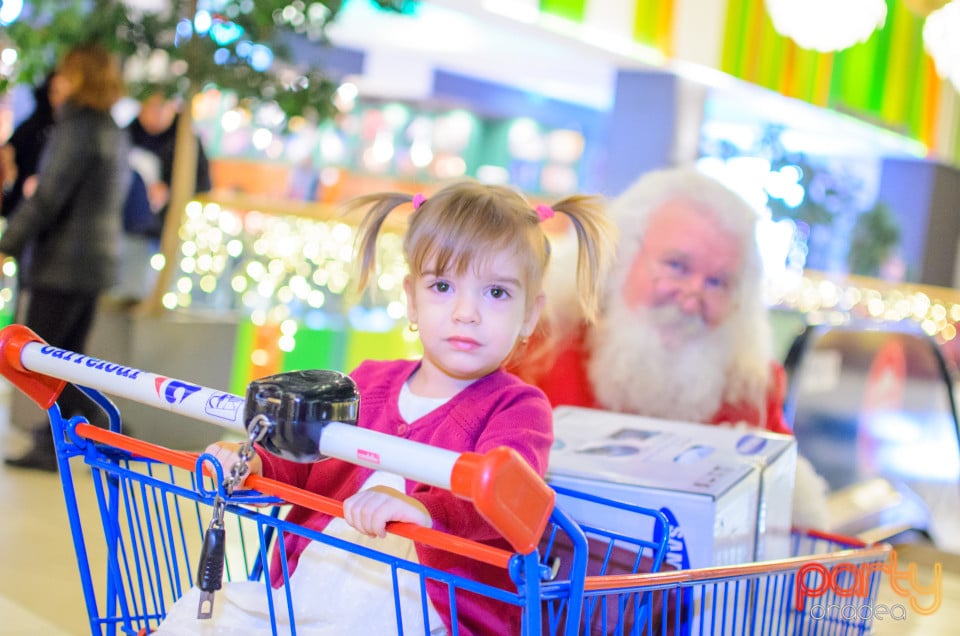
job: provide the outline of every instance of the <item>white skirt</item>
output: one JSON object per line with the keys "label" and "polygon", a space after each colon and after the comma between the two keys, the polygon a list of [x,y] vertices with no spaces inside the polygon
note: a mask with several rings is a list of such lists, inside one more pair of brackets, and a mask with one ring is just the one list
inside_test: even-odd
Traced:
{"label": "white skirt", "polygon": [[[301,555],[296,569],[289,579],[297,634],[305,636],[339,636],[345,634],[388,634],[399,633],[395,608],[392,576],[390,566],[322,543],[311,542]],[[290,634],[286,594],[283,589],[269,590],[263,581],[227,581],[216,594],[211,618],[202,620],[196,618],[200,595],[199,588],[192,588],[169,609],[165,620],[153,634],[177,636],[211,636],[272,634],[267,595],[272,594],[278,634]],[[361,534],[339,518],[334,518],[323,533],[361,546],[417,563],[415,544],[408,539],[390,534],[382,539]],[[404,634],[424,634],[420,576],[398,569],[398,586]],[[402,477],[379,471],[371,476],[361,489],[379,485],[387,485],[403,491]],[[426,600],[431,635],[444,635],[447,631],[431,602]]]}

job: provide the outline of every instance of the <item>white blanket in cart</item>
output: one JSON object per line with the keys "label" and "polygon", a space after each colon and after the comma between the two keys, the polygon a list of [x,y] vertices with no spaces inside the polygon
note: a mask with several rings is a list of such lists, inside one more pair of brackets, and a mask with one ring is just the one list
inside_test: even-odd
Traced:
{"label": "white blanket in cart", "polygon": [[[289,579],[297,634],[305,636],[340,636],[344,634],[385,634],[398,633],[394,608],[392,576],[389,566],[318,542],[311,542],[301,555],[297,568]],[[164,621],[153,634],[176,636],[211,636],[272,634],[266,583],[252,581],[224,582],[222,589],[216,593],[212,617],[203,621],[196,618],[200,595],[199,588],[193,587],[170,608]],[[364,536],[338,517],[327,526],[324,533],[376,551],[414,562],[417,558],[414,542],[389,533],[384,539]],[[404,634],[424,634],[420,577],[398,569],[398,585]],[[290,633],[285,590],[270,590],[276,614],[278,635]],[[403,490],[402,478],[379,470],[363,485],[364,489],[381,484]],[[440,635],[447,633],[441,620],[428,598],[429,634]]]}

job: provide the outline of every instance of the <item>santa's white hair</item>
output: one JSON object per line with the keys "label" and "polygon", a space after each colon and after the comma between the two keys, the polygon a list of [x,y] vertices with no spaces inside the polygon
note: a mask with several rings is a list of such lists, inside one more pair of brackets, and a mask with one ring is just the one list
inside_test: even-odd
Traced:
{"label": "santa's white hair", "polygon": [[[762,266],[756,239],[757,215],[744,199],[719,182],[690,168],[673,168],[646,173],[610,204],[608,211],[620,230],[617,256],[604,292],[600,319],[590,333],[591,362],[588,369],[596,397],[604,408],[693,421],[708,421],[723,402],[756,404],[762,418],[765,413],[764,400],[769,379],[772,345],[767,312],[762,295]],[[628,310],[621,299],[624,283],[642,242],[645,230],[653,214],[668,202],[683,199],[710,213],[725,231],[739,238],[742,245],[743,267],[737,280],[732,313],[722,324],[713,328],[691,329],[688,341],[678,350],[665,352],[653,327],[658,320],[670,319],[659,309]],[[557,325],[570,324],[560,310],[552,316]]]}

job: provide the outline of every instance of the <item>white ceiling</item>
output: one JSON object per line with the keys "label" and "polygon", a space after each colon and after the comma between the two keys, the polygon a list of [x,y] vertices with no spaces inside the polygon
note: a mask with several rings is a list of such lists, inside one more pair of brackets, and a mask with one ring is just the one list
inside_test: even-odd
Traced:
{"label": "white ceiling", "polygon": [[363,50],[378,60],[373,63],[378,69],[390,66],[382,58],[395,61],[393,73],[388,77],[368,78],[384,89],[392,86],[397,94],[411,94],[412,88],[405,88],[410,75],[417,77],[421,67],[442,69],[513,86],[536,93],[601,109],[610,108],[614,76],[618,60],[608,52],[581,44],[571,39],[476,8],[480,3],[466,3],[469,12],[448,7],[442,2],[419,2],[415,15],[398,15],[376,10],[369,2],[349,1],[327,32],[334,44]]}
{"label": "white ceiling", "polygon": [[916,142],[849,117],[755,87],[708,68],[665,61],[655,52],[640,46],[594,38],[589,43],[581,33],[552,24],[553,30],[484,10],[482,1],[446,0],[420,1],[414,15],[397,15],[374,9],[371,2],[349,1],[328,31],[333,44],[366,51],[364,77],[358,78],[361,90],[375,96],[412,99],[425,98],[430,94],[433,68],[443,69],[602,110],[611,108],[617,70],[635,68],[664,68],[710,87],[710,113],[714,120],[728,127],[752,127],[759,121],[783,124],[795,131],[809,153],[857,156],[923,156],[926,149]]}

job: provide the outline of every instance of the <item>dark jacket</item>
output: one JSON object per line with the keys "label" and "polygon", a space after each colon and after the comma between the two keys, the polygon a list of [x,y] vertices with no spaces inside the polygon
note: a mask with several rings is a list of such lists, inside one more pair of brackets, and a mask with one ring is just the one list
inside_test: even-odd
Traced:
{"label": "dark jacket", "polygon": [[51,132],[39,164],[37,189],[33,197],[23,200],[11,216],[9,225],[0,238],[0,252],[18,257],[23,282],[26,287],[74,292],[98,292],[113,286],[117,274],[122,205],[129,182],[129,142],[126,133],[116,125],[110,114],[67,103]]}
{"label": "dark jacket", "polygon": [[35,174],[50,131],[55,123],[54,115],[48,96],[50,78],[34,91],[35,108],[31,115],[14,130],[8,142],[14,149],[17,175],[10,191],[4,200],[3,216],[8,216],[22,200],[24,181]]}
{"label": "dark jacket", "polygon": [[[160,165],[160,178],[167,186],[171,186],[172,182],[175,151],[176,132],[179,120],[178,115],[167,130],[155,135],[148,133],[142,126],[139,120],[135,118],[127,127],[132,146],[144,149],[157,157]],[[203,193],[211,190],[211,179],[209,169],[209,162],[199,138],[195,136],[197,143],[197,168],[195,193]],[[135,233],[159,238],[168,208],[164,206],[157,214],[157,223],[152,229],[141,231]]]}

